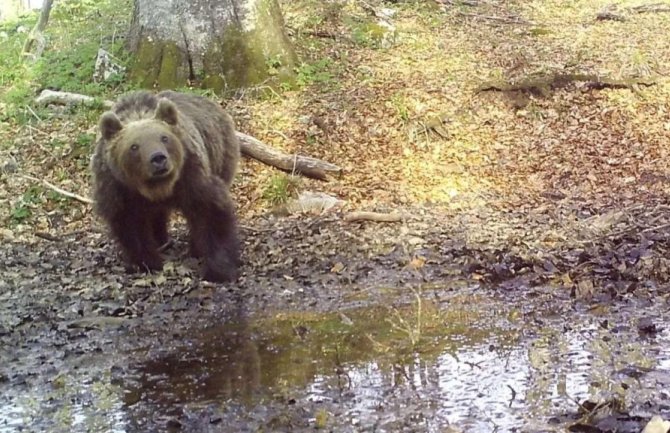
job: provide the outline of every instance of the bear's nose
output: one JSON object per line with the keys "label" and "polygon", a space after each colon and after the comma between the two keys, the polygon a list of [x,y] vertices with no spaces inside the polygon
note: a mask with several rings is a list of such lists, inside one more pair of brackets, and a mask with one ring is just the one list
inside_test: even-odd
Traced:
{"label": "bear's nose", "polygon": [[165,153],[159,151],[154,153],[150,156],[150,161],[152,165],[155,169],[160,170],[166,168],[167,160],[167,155],[165,155]]}

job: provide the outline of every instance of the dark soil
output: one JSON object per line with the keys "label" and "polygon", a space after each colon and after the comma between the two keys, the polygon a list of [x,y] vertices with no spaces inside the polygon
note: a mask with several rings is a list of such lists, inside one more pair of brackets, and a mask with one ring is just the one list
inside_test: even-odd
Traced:
{"label": "dark soil", "polygon": [[[526,317],[521,325],[501,328],[502,335],[538,334],[546,317],[563,310],[571,318],[552,320],[549,329],[587,329],[594,321],[634,345],[639,338],[655,337],[662,328],[659,318],[667,309],[662,266],[667,237],[663,231],[623,232],[619,235],[574,242],[584,247],[537,250],[522,242],[524,235],[537,238],[533,226],[520,224],[522,214],[462,214],[455,216],[424,208],[407,210],[408,220],[401,223],[344,223],[339,213],[260,218],[243,221],[244,266],[238,283],[222,286],[200,281],[197,262],[186,258],[187,238],[180,223],[173,230],[176,241],[166,253],[165,271],[152,275],[126,273],[113,246],[99,225],[90,230],[4,243],[0,252],[3,265],[0,287],[0,381],[5,407],[0,414],[9,431],[105,431],[113,414],[106,407],[116,401],[117,411],[133,413],[131,421],[118,420],[120,431],[141,431],[158,426],[176,431],[243,431],[227,428],[229,421],[272,431],[298,431],[322,422],[336,431],[375,431],[375,425],[387,425],[382,431],[438,431],[451,417],[445,411],[443,421],[432,423],[410,421],[430,418],[430,406],[410,404],[416,398],[403,390],[392,403],[407,408],[402,420],[392,417],[380,424],[368,413],[343,421],[331,415],[354,406],[331,396],[327,405],[314,403],[305,387],[310,381],[287,384],[281,398],[271,392],[259,401],[257,392],[275,388],[260,384],[252,394],[231,393],[224,407],[197,406],[194,413],[175,412],[176,402],[200,401],[203,396],[187,386],[173,384],[193,375],[195,382],[212,373],[207,366],[223,352],[244,357],[246,341],[281,351],[294,346],[286,341],[272,342],[274,325],[257,325],[283,314],[306,314],[318,324],[318,315],[337,312],[358,322],[365,320],[350,312],[362,308],[394,308],[415,303],[415,295],[438,300],[437,311],[449,311],[454,296],[477,299],[477,293],[502,296],[502,307],[489,308],[485,302],[465,307],[489,312],[514,306]],[[553,416],[559,425],[577,422],[577,407],[573,404],[538,414],[545,421]],[[493,243],[488,239],[504,224],[507,234],[517,229],[519,243]],[[141,385],[137,370],[158,368],[161,385]],[[646,405],[648,412],[662,413],[662,400],[633,400],[633,406]],[[325,367],[328,373],[359,365],[354,359]],[[637,428],[643,422],[623,410],[618,417]],[[252,322],[252,328],[228,338],[230,327]],[[74,398],[82,408],[76,417],[66,410]],[[624,367],[635,363],[622,354],[612,356]],[[151,409],[157,399],[171,401],[164,410]],[[408,353],[391,341],[386,353]],[[431,344],[422,343],[408,352],[424,353]],[[178,368],[172,364],[185,356],[193,361]],[[289,334],[296,337],[304,326],[296,323]],[[190,394],[170,397],[178,388],[190,390]],[[486,226],[475,224],[479,218],[497,222]],[[365,344],[368,359],[379,351]],[[455,334],[471,335],[467,324]],[[435,337],[441,342],[445,338],[438,325]],[[426,403],[438,397],[427,390]],[[641,219],[620,217],[621,224]],[[389,416],[398,408],[379,409]],[[252,402],[255,409],[249,414],[244,407]],[[219,401],[217,392],[204,400]],[[521,337],[518,344],[535,344]],[[323,409],[326,419],[315,421]],[[351,335],[370,335],[366,329]],[[306,397],[296,406],[296,396]]]}

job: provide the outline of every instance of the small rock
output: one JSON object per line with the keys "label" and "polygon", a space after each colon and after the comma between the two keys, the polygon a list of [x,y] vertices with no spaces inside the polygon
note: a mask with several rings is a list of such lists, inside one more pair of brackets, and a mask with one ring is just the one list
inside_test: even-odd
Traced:
{"label": "small rock", "polygon": [[330,195],[324,193],[318,192],[305,191],[300,194],[298,198],[287,203],[285,207],[288,214],[301,213],[313,213],[318,214],[344,205],[344,201]]}
{"label": "small rock", "polygon": [[651,317],[645,317],[638,320],[637,328],[640,333],[647,334],[655,334],[658,332],[658,328]]}
{"label": "small rock", "polygon": [[125,72],[125,68],[117,61],[114,58],[109,52],[101,48],[98,51],[94,70],[93,79],[94,82],[100,82],[106,80],[115,75],[123,75]]}
{"label": "small rock", "polygon": [[380,18],[389,19],[395,16],[396,14],[396,10],[389,8],[382,8],[377,11],[377,16]]}
{"label": "small rock", "polygon": [[0,240],[7,241],[12,241],[16,238],[12,230],[5,228],[0,228]]}
{"label": "small rock", "polygon": [[0,168],[1,173],[10,174],[14,173],[18,171],[18,165],[16,161],[12,159],[3,162],[1,167]]}
{"label": "small rock", "polygon": [[667,433],[670,428],[670,421],[664,420],[661,416],[655,415],[657,416],[653,416],[641,433]]}

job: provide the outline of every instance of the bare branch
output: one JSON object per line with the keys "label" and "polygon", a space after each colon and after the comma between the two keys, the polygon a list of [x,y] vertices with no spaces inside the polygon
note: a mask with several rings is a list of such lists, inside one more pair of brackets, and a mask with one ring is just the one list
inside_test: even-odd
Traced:
{"label": "bare branch", "polygon": [[94,201],[86,197],[84,197],[74,193],[72,193],[50,183],[50,182],[27,175],[18,175],[21,177],[32,181],[41,183],[45,186],[54,191],[62,195],[86,204],[93,204]]}

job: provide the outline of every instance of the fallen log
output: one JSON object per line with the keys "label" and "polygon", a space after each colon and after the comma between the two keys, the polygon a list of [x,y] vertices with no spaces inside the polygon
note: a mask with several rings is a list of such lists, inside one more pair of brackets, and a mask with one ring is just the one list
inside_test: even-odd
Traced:
{"label": "fallen log", "polygon": [[[278,169],[289,173],[302,175],[309,178],[326,181],[331,177],[341,175],[342,170],[339,166],[311,157],[294,154],[287,154],[276,149],[247,134],[237,131],[237,135],[240,142],[242,155]],[[96,103],[96,99],[90,96],[75,93],[47,90],[43,90],[35,100],[36,103],[45,105],[50,104],[71,105]],[[103,106],[110,108],[115,104],[111,101],[102,101]]]}
{"label": "fallen log", "polygon": [[243,155],[292,174],[300,174],[306,177],[321,180],[328,180],[331,175],[340,175],[342,170],[336,165],[314,158],[296,154],[290,155],[282,152],[265,144],[253,137],[238,131],[237,135],[240,141],[241,151]]}
{"label": "fallen log", "polygon": [[[57,104],[62,105],[93,104],[99,101],[96,98],[86,95],[68,92],[54,91],[45,88],[35,100],[36,103],[42,105]],[[102,103],[105,108],[111,108],[115,104],[111,101],[104,100]]]}

